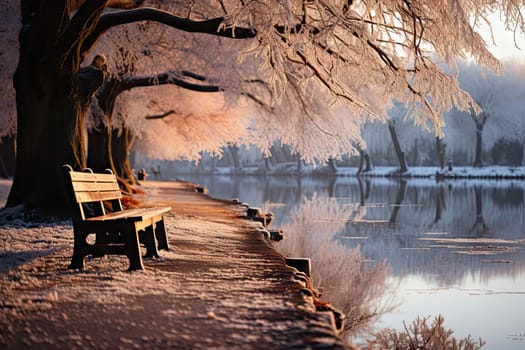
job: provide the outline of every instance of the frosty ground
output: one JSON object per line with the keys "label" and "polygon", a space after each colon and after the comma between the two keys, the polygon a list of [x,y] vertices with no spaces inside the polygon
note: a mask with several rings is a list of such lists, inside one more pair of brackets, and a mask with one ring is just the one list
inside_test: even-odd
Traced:
{"label": "frosty ground", "polygon": [[[173,210],[165,218],[172,251],[162,253],[160,258],[145,260],[146,270],[131,273],[126,271],[128,264],[127,257],[112,256],[88,260],[85,271],[67,269],[72,252],[73,240],[72,223],[68,220],[52,220],[45,222],[33,222],[17,208],[0,210],[0,348],[12,349],[95,348],[99,349],[122,348],[238,349],[351,348],[335,333],[331,312],[317,312],[296,272],[285,265],[284,259],[263,236],[261,224],[241,218],[242,208],[230,202],[215,200],[195,192],[191,184],[179,182],[146,182],[143,187],[147,194],[136,196],[145,205],[171,206]],[[0,179],[0,205],[4,205],[11,182]]]}

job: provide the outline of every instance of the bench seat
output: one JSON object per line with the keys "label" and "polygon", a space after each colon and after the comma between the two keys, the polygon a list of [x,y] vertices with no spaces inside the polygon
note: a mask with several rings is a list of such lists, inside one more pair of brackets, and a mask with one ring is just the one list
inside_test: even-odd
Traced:
{"label": "bench seat", "polygon": [[170,211],[171,211],[171,207],[154,207],[152,208],[147,208],[129,209],[121,211],[113,212],[105,215],[88,218],[85,219],[85,222],[102,222],[117,221],[121,220],[126,221],[145,221],[158,219],[158,217]]}

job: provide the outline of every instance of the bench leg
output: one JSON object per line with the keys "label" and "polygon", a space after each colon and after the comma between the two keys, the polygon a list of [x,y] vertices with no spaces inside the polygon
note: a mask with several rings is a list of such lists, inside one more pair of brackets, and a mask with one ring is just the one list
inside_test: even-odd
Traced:
{"label": "bench leg", "polygon": [[84,269],[84,262],[86,256],[92,253],[92,248],[86,243],[87,234],[78,231],[74,231],[74,241],[73,254],[70,265],[69,265],[68,269]]}
{"label": "bench leg", "polygon": [[167,234],[164,222],[164,221],[163,217],[162,220],[157,223],[155,229],[155,235],[158,242],[158,248],[160,249],[169,250],[169,243],[167,238]]}
{"label": "bench leg", "polygon": [[129,271],[138,270],[143,270],[144,268],[140,251],[139,240],[139,234],[134,226],[127,231],[126,238],[126,254],[130,262]]}
{"label": "bench leg", "polygon": [[159,257],[158,251],[157,248],[157,241],[155,236],[154,229],[155,224],[153,224],[153,225],[144,229],[139,232],[139,241],[145,245],[147,250],[146,253],[145,257]]}
{"label": "bench leg", "polygon": [[[96,234],[95,245],[100,247],[106,245],[110,242],[109,239],[107,232],[97,232]],[[93,258],[97,258],[102,257],[106,254],[105,253],[103,249],[95,249],[93,252]]]}

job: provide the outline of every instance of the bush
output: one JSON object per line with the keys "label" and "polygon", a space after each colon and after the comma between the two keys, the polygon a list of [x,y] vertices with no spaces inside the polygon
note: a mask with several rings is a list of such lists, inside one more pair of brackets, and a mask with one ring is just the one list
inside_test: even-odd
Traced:
{"label": "bush", "polygon": [[439,314],[434,320],[429,328],[427,324],[428,318],[418,318],[413,322],[411,327],[404,326],[405,330],[400,332],[393,329],[386,329],[382,330],[375,335],[376,338],[368,341],[369,349],[393,349],[414,350],[418,349],[429,350],[441,350],[445,349],[456,350],[474,350],[479,349],[485,344],[480,338],[478,343],[469,336],[463,339],[458,340],[452,336],[453,331],[443,326],[444,318]]}

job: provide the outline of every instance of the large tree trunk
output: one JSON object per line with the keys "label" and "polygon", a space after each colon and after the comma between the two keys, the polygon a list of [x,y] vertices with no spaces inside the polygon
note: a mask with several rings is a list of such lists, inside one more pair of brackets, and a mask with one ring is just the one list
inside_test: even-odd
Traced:
{"label": "large tree trunk", "polygon": [[110,126],[116,100],[120,93],[126,89],[125,83],[118,77],[112,77],[105,81],[97,96],[98,107],[101,109],[103,116],[97,128],[90,130],[89,134],[88,155],[88,164],[93,170],[102,171],[109,169],[123,180],[127,180],[131,184],[138,184],[137,180],[131,168],[129,156],[131,147],[132,136],[130,130],[125,127],[121,130],[111,130]]}
{"label": "large tree trunk", "polygon": [[111,131],[106,124],[102,123],[95,129],[93,129],[88,132],[88,143],[87,166],[96,172],[102,172],[108,169],[115,171],[111,153]]}
{"label": "large tree trunk", "polygon": [[22,204],[29,208],[33,207],[63,210],[67,208],[67,204],[62,175],[62,165],[69,164],[77,170],[85,166],[85,146],[83,129],[83,118],[90,98],[100,85],[100,80],[104,75],[102,69],[80,70],[82,58],[80,46],[82,42],[83,34],[74,30],[89,32],[98,22],[99,16],[105,5],[104,1],[85,2],[82,9],[75,13],[76,25],[69,27],[70,12],[76,10],[72,3],[62,2],[53,5],[42,1],[32,1],[26,0],[21,2],[22,28],[19,37],[20,50],[19,61],[13,80],[16,93],[17,115],[16,172],[6,206]]}
{"label": "large tree trunk", "polygon": [[123,91],[119,78],[112,77],[105,80],[103,85],[97,94],[97,98],[96,102],[101,112],[99,116],[92,116],[97,119],[97,127],[89,130],[88,139],[88,158],[87,162],[89,167],[96,171],[100,172],[109,169],[113,171],[113,173],[118,174],[118,171],[115,166],[113,158],[113,147],[112,142],[113,132],[111,129],[111,120],[117,96]]}
{"label": "large tree trunk", "polygon": [[84,138],[82,130],[83,120],[83,109],[79,100],[74,68],[58,67],[57,57],[49,57],[33,52],[33,48],[22,45],[20,60],[14,79],[18,115],[17,126],[17,146],[16,173],[6,206],[22,204],[32,207],[62,209],[66,207],[65,191],[63,190],[62,165],[69,164],[77,170],[85,166]]}
{"label": "large tree trunk", "polygon": [[131,132],[125,127],[121,130],[113,130],[111,140],[112,155],[114,167],[117,175],[122,178],[128,180],[132,184],[136,184],[138,183],[132,170],[130,164],[129,157],[129,153],[131,148],[132,142],[132,137]]}

